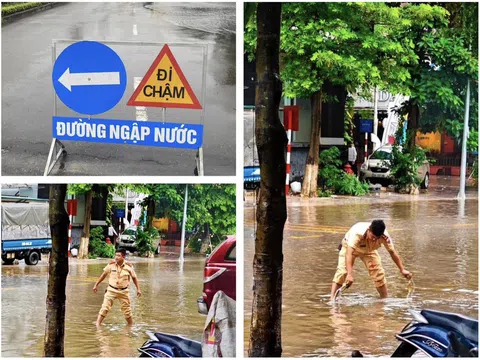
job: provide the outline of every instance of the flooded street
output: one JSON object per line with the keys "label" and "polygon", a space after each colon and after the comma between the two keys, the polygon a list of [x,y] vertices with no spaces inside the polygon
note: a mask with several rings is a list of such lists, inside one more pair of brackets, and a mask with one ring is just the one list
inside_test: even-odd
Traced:
{"label": "flooded street", "polygon": [[[389,195],[383,194],[377,199],[368,198],[348,199],[327,199],[326,205],[319,205],[322,201],[317,199],[314,207],[309,201],[298,198],[289,198],[288,219],[285,227],[282,340],[283,356],[298,357],[330,356],[349,357],[352,350],[359,349],[364,355],[379,356],[390,356],[398,344],[395,336],[411,319],[407,309],[429,309],[456,312],[475,318],[478,312],[478,199],[468,199],[462,204],[455,200],[439,199],[427,201],[425,196],[415,197],[415,201],[384,201]],[[412,299],[407,300],[407,280],[403,278],[386,250],[382,247],[380,254],[386,274],[390,298],[383,300],[379,299],[373,283],[361,261],[356,260],[353,286],[345,291],[338,304],[333,307],[328,303],[332,280],[338,261],[337,247],[350,226],[359,221],[367,221],[378,218],[384,220],[407,270],[413,272],[416,287]],[[245,216],[245,348],[248,349],[252,298],[252,266],[254,247],[254,209],[246,205]],[[428,194],[433,199],[437,194]]]}
{"label": "flooded street", "polygon": [[[132,328],[128,328],[120,308],[120,303],[116,301],[101,328],[97,330],[95,322],[103,300],[103,295],[108,283],[108,278],[99,286],[98,294],[94,294],[92,289],[95,282],[101,274],[108,260],[71,260],[69,276],[67,282],[67,297],[65,351],[65,357],[138,357],[137,349],[147,340],[146,331],[158,331],[182,335],[200,341],[205,318],[198,314],[196,300],[202,294],[205,257],[196,257],[186,258],[182,268],[177,259],[164,257],[149,259],[131,257],[127,260],[133,263],[143,295],[137,299],[135,286],[131,283],[130,294],[132,301],[132,312],[135,324]],[[19,265],[2,266],[2,357],[42,357],[46,313],[45,304],[47,292],[48,263],[45,258],[36,266],[26,266],[22,260]]]}

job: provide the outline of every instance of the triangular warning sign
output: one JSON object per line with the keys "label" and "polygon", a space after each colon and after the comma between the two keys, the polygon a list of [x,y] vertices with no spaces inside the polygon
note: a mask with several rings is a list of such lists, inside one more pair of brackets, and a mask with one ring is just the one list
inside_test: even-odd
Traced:
{"label": "triangular warning sign", "polygon": [[203,109],[174,57],[168,45],[164,45],[161,51],[132,95],[127,104],[129,106],[161,107],[168,108],[178,108]]}

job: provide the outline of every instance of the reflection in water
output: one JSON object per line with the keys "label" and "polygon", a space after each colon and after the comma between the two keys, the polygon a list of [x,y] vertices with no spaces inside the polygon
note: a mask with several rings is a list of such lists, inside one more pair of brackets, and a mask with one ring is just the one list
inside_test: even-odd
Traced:
{"label": "reflection in water", "polygon": [[[395,336],[411,319],[407,309],[431,309],[456,312],[476,318],[478,314],[478,200],[466,200],[462,210],[461,203],[455,201],[420,201],[372,204],[355,203],[335,206],[290,206],[285,230],[282,340],[283,356],[325,356],[348,357],[352,350],[359,350],[366,355],[390,356],[398,344]],[[407,269],[414,273],[415,291],[411,299],[407,299],[408,283],[401,275],[385,249],[379,250],[385,270],[390,298],[383,300],[379,299],[373,284],[361,262],[355,264],[355,282],[351,288],[346,290],[334,306],[329,303],[330,286],[337,264],[337,246],[349,227],[356,222],[372,220],[376,218],[384,220]],[[245,210],[245,346],[248,346],[252,298],[252,263],[254,247],[253,232],[253,208]]]}
{"label": "reflection in water", "polygon": [[[132,311],[135,323],[133,327],[127,327],[119,305],[116,301],[100,329],[95,326],[95,321],[103,300],[103,293],[108,283],[106,279],[99,287],[98,295],[93,293],[92,288],[107,261],[92,260],[88,261],[71,260],[69,275],[67,282],[67,297],[65,355],[69,357],[138,357],[137,348],[147,340],[146,331],[159,331],[180,334],[196,340],[201,340],[204,318],[198,314],[196,300],[202,294],[204,257],[189,258],[182,264],[176,259],[162,258],[151,259],[130,258],[134,265],[143,295],[138,299],[133,283],[130,289],[130,295],[132,302]],[[38,357],[42,355],[45,320],[45,300],[47,292],[48,262],[44,259],[38,266],[25,266],[22,260],[21,265],[2,266],[2,357]]]}

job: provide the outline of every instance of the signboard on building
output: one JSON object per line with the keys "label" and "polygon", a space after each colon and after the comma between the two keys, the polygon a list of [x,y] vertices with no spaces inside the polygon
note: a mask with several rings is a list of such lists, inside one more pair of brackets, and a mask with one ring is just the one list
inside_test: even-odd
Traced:
{"label": "signboard on building", "polygon": [[[379,111],[387,111],[389,104],[394,98],[394,96],[386,91],[380,90],[377,94],[377,105]],[[359,96],[354,96],[354,109],[373,109],[374,107],[373,99],[365,99]]]}
{"label": "signboard on building", "polygon": [[417,132],[415,142],[417,145],[428,151],[441,152],[442,138],[442,136],[440,132],[432,132],[424,134],[420,132]]}
{"label": "signboard on building", "polygon": [[118,218],[125,218],[125,209],[115,209],[115,217]]}
{"label": "signboard on building", "polygon": [[361,133],[373,133],[373,120],[367,119],[360,119],[360,123],[359,130]]}

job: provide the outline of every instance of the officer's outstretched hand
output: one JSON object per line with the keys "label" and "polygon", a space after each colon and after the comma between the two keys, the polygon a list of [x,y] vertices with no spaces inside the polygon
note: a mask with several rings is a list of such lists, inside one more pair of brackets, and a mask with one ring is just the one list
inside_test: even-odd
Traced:
{"label": "officer's outstretched hand", "polygon": [[353,276],[351,275],[347,275],[345,282],[345,283],[348,289],[352,284],[353,284],[354,280]]}
{"label": "officer's outstretched hand", "polygon": [[93,288],[93,292],[96,293],[97,293],[98,289],[99,288],[95,285]]}
{"label": "officer's outstretched hand", "polygon": [[137,295],[139,298],[142,294],[142,293],[140,289],[137,289]]}
{"label": "officer's outstretched hand", "polygon": [[407,270],[405,269],[401,271],[402,275],[408,279],[409,280],[413,277],[413,276],[414,275]]}

